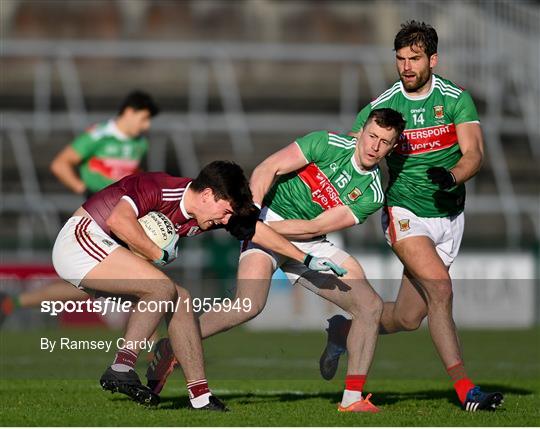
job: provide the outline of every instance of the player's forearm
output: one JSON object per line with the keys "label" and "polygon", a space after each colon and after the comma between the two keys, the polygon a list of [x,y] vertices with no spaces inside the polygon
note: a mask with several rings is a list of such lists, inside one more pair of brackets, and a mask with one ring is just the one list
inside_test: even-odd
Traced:
{"label": "player's forearm", "polygon": [[115,214],[114,211],[107,220],[107,225],[114,234],[121,240],[128,245],[130,249],[145,256],[152,261],[156,260],[162,257],[162,250],[147,237],[143,229],[134,216],[129,216],[121,214]]}
{"label": "player's forearm", "polygon": [[78,177],[75,171],[74,167],[68,164],[60,162],[53,162],[50,167],[51,172],[58,178],[58,180],[73,192],[77,194],[81,194],[85,192],[86,186],[82,180]]}
{"label": "player's forearm", "polygon": [[465,153],[455,166],[450,170],[454,176],[458,185],[464,183],[477,174],[481,167],[483,163],[483,153],[479,150],[472,150]]}
{"label": "player's forearm", "polygon": [[356,224],[356,219],[350,209],[345,206],[341,206],[330,209],[323,212],[313,219],[289,219],[278,221],[271,221],[267,223],[277,232],[287,238],[292,240],[309,239],[347,228]]}
{"label": "player's forearm", "polygon": [[286,238],[292,240],[310,239],[325,234],[320,229],[315,221],[311,220],[291,219],[293,220],[288,220],[267,222],[268,225],[275,231]]}
{"label": "player's forearm", "polygon": [[306,256],[307,255],[282,236],[274,231],[273,229],[261,222],[257,222],[255,235],[252,237],[252,241],[257,244],[275,252],[301,262],[303,262]]}

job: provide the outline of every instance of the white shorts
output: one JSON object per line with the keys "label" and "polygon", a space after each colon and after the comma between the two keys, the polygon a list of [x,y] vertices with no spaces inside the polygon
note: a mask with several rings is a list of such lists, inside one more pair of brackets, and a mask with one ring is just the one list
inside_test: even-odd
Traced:
{"label": "white shorts", "polygon": [[395,242],[408,237],[419,236],[427,236],[432,240],[436,247],[436,251],[446,266],[450,266],[456,257],[458,253],[462,238],[464,229],[464,216],[463,212],[458,215],[454,216],[438,218],[429,218],[416,216],[413,212],[401,207],[396,206],[392,207],[385,207],[382,216],[382,227],[388,244],[392,246]]}
{"label": "white shorts", "polygon": [[[274,270],[280,267],[292,284],[293,284],[306,272],[310,269],[302,263],[266,249],[250,241],[245,241],[242,245],[240,256],[240,260],[247,255],[255,252],[262,253],[268,256],[272,262]],[[341,265],[350,255],[327,240],[326,236],[321,236],[312,239],[299,241],[292,241],[290,242],[304,252],[316,257],[325,257],[330,258],[336,264]],[[261,211],[260,218],[264,221],[275,221],[284,220],[283,218],[265,206]]]}
{"label": "white shorts", "polygon": [[93,220],[86,217],[76,216],[69,219],[59,233],[56,240],[53,248],[52,259],[55,270],[61,278],[71,283],[82,290],[83,288],[79,286],[81,282],[89,272],[107,256],[120,246],[115,240],[105,233],[99,225]]}

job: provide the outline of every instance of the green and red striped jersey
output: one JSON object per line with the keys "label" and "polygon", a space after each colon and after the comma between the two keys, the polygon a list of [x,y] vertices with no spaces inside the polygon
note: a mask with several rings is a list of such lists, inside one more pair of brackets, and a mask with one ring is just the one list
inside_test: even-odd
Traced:
{"label": "green and red striped jersey", "polygon": [[357,223],[363,223],[368,216],[376,211],[383,205],[384,196],[381,184],[380,169],[376,167],[368,171],[362,169],[357,163],[354,156],[357,141],[354,137],[323,131],[316,131],[297,139],[296,142],[307,160],[308,164],[297,171],[281,176],[264,198],[264,204],[285,219],[299,219],[310,220],[316,217],[324,211],[334,207],[346,205],[351,210]]}
{"label": "green and red striped jersey", "polygon": [[444,217],[459,214],[464,210],[465,186],[461,185],[442,191],[428,179],[426,172],[430,167],[440,166],[449,169],[455,166],[462,156],[456,135],[456,125],[468,122],[479,122],[478,115],[473,101],[469,93],[448,80],[444,79],[437,75],[433,75],[432,84],[429,92],[423,96],[412,97],[405,92],[400,80],[359,112],[351,131],[356,132],[362,128],[369,114],[373,109],[384,108],[391,108],[401,113],[406,121],[406,128],[393,152],[386,157],[389,169],[390,179],[386,193],[387,205],[404,207],[421,217]]}

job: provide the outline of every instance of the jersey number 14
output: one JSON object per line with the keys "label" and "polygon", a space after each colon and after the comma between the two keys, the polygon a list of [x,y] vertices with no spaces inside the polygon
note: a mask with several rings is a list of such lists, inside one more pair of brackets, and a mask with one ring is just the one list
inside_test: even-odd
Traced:
{"label": "jersey number 14", "polygon": [[423,113],[418,113],[420,114],[413,113],[413,119],[414,125],[418,125],[417,124],[423,125],[424,123],[424,118]]}

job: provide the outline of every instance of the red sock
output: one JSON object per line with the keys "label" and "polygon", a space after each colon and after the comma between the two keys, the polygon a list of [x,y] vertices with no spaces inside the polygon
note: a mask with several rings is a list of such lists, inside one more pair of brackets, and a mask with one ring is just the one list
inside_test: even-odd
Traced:
{"label": "red sock", "polygon": [[137,358],[138,357],[137,353],[129,349],[123,348],[118,350],[114,360],[113,365],[116,364],[121,364],[126,365],[132,368],[134,368],[136,364]]}
{"label": "red sock", "polygon": [[7,296],[1,301],[0,302],[0,313],[2,313],[6,316],[9,316],[14,310],[16,306],[16,305],[13,298],[9,296]]}
{"label": "red sock", "polygon": [[347,375],[345,381],[345,389],[351,391],[357,391],[361,392],[366,381],[367,375]]}
{"label": "red sock", "polygon": [[454,382],[454,387],[461,403],[465,402],[467,394],[471,388],[475,387],[474,383],[468,378],[462,361],[457,364],[447,368],[448,373]]}
{"label": "red sock", "polygon": [[194,399],[200,396],[210,392],[208,385],[208,383],[206,379],[202,379],[197,381],[189,382],[187,385],[188,390],[190,399]]}

